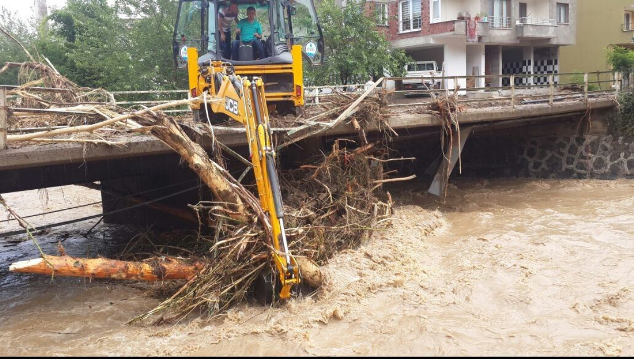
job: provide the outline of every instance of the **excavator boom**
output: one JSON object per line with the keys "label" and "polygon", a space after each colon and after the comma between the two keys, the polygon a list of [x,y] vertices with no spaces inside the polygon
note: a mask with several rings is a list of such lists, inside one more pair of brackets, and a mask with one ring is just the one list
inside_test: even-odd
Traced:
{"label": "excavator boom", "polygon": [[[243,78],[233,73],[232,65],[226,62],[216,61],[206,68],[200,69],[198,79],[190,78],[190,87],[199,85],[203,82],[212,100],[208,108],[214,115],[223,114],[236,121],[240,122],[246,129],[246,135],[259,197],[262,208],[268,214],[272,231],[272,259],[279,274],[280,280],[282,286],[278,296],[282,299],[289,299],[292,286],[300,283],[299,268],[290,253],[284,227],[284,212],[282,198],[275,163],[275,148],[273,143],[266,98],[263,81],[260,77]],[[197,53],[195,48],[188,48],[188,60],[192,65],[197,63]],[[201,106],[207,106],[204,102]]]}

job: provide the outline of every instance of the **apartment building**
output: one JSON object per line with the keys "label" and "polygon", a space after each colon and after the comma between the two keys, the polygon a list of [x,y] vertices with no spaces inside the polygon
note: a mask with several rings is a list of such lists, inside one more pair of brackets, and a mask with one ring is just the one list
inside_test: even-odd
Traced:
{"label": "apartment building", "polygon": [[[522,73],[535,75],[527,78],[516,78],[516,84],[542,84],[547,82],[548,74],[557,74],[559,70],[560,47],[574,44],[576,39],[576,25],[577,0],[382,0],[375,0],[375,8],[381,15],[377,25],[381,31],[385,31],[394,48],[403,49],[416,61],[433,60],[443,66],[446,76],[518,74]],[[509,78],[487,78],[478,80],[469,86],[491,86],[508,85]],[[458,84],[463,88],[467,86],[466,80],[460,79]],[[449,80],[444,84],[453,88],[453,81]]]}
{"label": "apartment building", "polygon": [[608,49],[613,46],[634,47],[634,0],[577,0],[577,21],[583,26],[579,26],[577,40],[575,45],[560,49],[560,70],[567,73],[578,71],[587,72],[611,70],[606,57]]}

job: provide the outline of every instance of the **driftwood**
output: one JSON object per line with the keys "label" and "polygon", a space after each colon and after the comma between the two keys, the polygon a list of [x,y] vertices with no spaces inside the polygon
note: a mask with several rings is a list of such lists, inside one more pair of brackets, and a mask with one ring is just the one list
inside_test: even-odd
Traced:
{"label": "driftwood", "polygon": [[12,263],[10,267],[11,272],[79,277],[151,281],[185,279],[192,279],[205,265],[200,262],[189,264],[173,259],[154,259],[144,262],[134,262],[114,260],[103,258],[88,259],[84,258],[76,258],[65,255],[61,256],[54,256],[46,255],[45,257]]}
{"label": "driftwood", "polygon": [[295,259],[298,266],[299,266],[302,280],[314,288],[319,288],[323,283],[323,276],[320,267],[313,261],[306,257],[297,256]]}

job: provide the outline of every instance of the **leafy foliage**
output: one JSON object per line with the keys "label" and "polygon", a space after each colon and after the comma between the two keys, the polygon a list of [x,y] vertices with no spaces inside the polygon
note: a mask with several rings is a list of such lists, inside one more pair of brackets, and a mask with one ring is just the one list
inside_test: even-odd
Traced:
{"label": "leafy foliage", "polygon": [[608,63],[610,64],[614,71],[621,72],[626,78],[630,75],[634,66],[634,51],[622,47],[616,46],[609,50],[607,56]]}
{"label": "leafy foliage", "polygon": [[[33,56],[37,55],[33,50],[32,41],[34,33],[34,26],[30,26],[25,22],[21,21],[20,17],[4,8],[0,6],[0,26],[11,34],[26,47]],[[30,60],[20,46],[0,32],[0,68],[7,62],[22,62]],[[0,75],[0,84],[17,84],[17,68],[6,72]]]}
{"label": "leafy foliage", "polygon": [[106,88],[110,90],[128,90],[173,88],[176,83],[170,77],[172,67],[171,54],[171,40],[173,25],[177,9],[177,2],[173,0],[117,0],[114,6],[110,6],[107,0],[69,0],[65,7],[52,13],[49,17],[50,31],[41,34],[37,42],[38,47],[63,74],[82,86]]}
{"label": "leafy foliage", "polygon": [[[187,77],[183,72],[175,73],[172,57],[172,34],[179,0],[68,0],[66,6],[51,13],[47,19],[47,26],[41,26],[36,30],[36,24],[21,23],[18,17],[6,11],[0,12],[0,20],[5,28],[27,47],[34,56],[43,55],[64,75],[81,86],[105,88],[109,90],[139,90],[185,88]],[[315,67],[305,64],[306,83],[315,85],[339,83],[344,84],[367,81],[368,76],[381,77],[387,72],[394,76],[402,75],[404,64],[410,59],[403,51],[391,49],[384,33],[376,30],[376,18],[367,11],[365,0],[358,2],[349,2],[343,7],[336,5],[334,0],[322,0],[317,6],[326,45],[325,66]],[[21,48],[5,37],[0,35],[0,62],[28,60]],[[0,83],[11,84],[17,83],[16,72],[6,72],[0,79]]]}
{"label": "leafy foliage", "polygon": [[619,135],[634,135],[634,92],[629,91],[627,92],[622,92],[619,98],[619,110],[612,115],[608,120],[610,129],[610,132]]}
{"label": "leafy foliage", "polygon": [[[584,75],[584,74],[578,71],[573,71],[574,75],[571,75],[570,79],[571,83],[572,83],[581,87],[582,89],[585,84]],[[596,84],[588,84],[588,91],[595,91],[600,90],[599,86]]]}
{"label": "leafy foliage", "polygon": [[345,6],[338,6],[334,0],[324,0],[316,5],[320,22],[324,33],[325,49],[325,60],[323,66],[313,68],[305,66],[306,82],[313,85],[334,84],[332,83],[348,84],[352,81],[357,82],[366,82],[369,75],[375,78],[383,76],[386,71],[393,76],[403,76],[404,66],[410,60],[404,51],[392,49],[383,32],[377,31],[376,26],[376,20],[374,16],[368,16],[365,0],[357,1],[348,1]]}

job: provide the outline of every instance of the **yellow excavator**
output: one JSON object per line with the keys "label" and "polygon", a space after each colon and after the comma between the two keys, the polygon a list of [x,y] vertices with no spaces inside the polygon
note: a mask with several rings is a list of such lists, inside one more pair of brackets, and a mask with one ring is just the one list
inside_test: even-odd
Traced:
{"label": "yellow excavator", "polygon": [[[312,65],[318,65],[323,63],[324,42],[313,0],[236,0],[232,1],[238,10],[238,19],[246,18],[247,9],[253,7],[256,12],[255,20],[261,24],[262,32],[262,39],[255,39],[263,51],[260,55],[253,51],[242,51],[256,47],[243,44],[235,33],[236,24],[232,22],[230,31],[227,33],[220,22],[223,14],[229,12],[230,0],[180,0],[177,18],[173,34],[173,50],[174,62],[177,68],[187,68],[190,96],[196,97],[206,91],[213,93],[218,90],[210,87],[211,81],[198,81],[197,78],[217,60],[232,64],[236,75],[243,77],[256,76],[263,81],[269,107],[292,109],[304,105],[303,60]],[[204,119],[208,112],[201,104],[196,104],[192,106],[196,118]],[[197,51],[196,67],[190,65],[189,50],[194,47]],[[221,40],[227,34],[232,41],[228,43]],[[231,51],[233,46],[240,47],[238,52]],[[207,71],[203,77],[209,77],[211,72]]]}
{"label": "yellow excavator", "polygon": [[[246,129],[247,139],[261,206],[268,215],[272,226],[273,248],[271,255],[279,276],[281,287],[278,298],[285,299],[290,297],[292,287],[300,283],[299,268],[289,250],[284,227],[284,216],[282,200],[275,164],[275,152],[269,118],[269,109],[271,102],[302,106],[304,101],[302,58],[319,65],[323,59],[323,38],[312,0],[237,0],[240,11],[253,6],[262,20],[263,36],[262,45],[265,50],[260,59],[244,58],[235,59],[225,58],[226,52],[216,45],[220,42],[218,10],[229,5],[229,1],[209,0],[180,0],[178,18],[174,33],[174,51],[175,61],[178,66],[187,68],[190,96],[195,97],[211,98],[193,104],[192,109],[198,120],[213,123],[219,118],[227,117],[241,123]],[[188,38],[188,34],[199,34],[198,38]],[[249,57],[249,53],[241,52],[240,56]]]}

